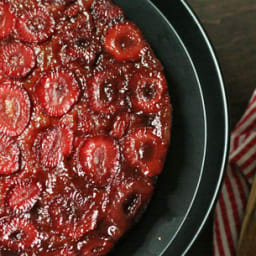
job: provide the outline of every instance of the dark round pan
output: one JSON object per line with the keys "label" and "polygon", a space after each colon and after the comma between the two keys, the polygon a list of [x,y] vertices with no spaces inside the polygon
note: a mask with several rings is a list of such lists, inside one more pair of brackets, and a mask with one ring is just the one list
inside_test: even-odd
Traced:
{"label": "dark round pan", "polygon": [[217,195],[224,172],[228,149],[228,115],[226,98],[221,73],[215,55],[207,37],[197,19],[189,7],[184,1],[174,0],[154,0],[159,9],[150,0],[116,0],[115,2],[124,9],[128,17],[139,26],[158,57],[163,63],[168,81],[170,93],[174,110],[172,133],[172,141],[164,171],[159,180],[153,200],[143,218],[119,244],[111,255],[121,256],[180,256],[185,254],[197,236],[208,216],[212,208]]}

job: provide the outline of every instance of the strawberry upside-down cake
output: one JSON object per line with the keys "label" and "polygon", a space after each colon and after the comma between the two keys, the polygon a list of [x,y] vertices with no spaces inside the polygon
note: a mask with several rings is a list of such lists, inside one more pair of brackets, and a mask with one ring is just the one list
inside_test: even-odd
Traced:
{"label": "strawberry upside-down cake", "polygon": [[137,26],[125,18],[124,13],[119,7],[108,0],[0,0],[0,250],[0,256],[16,255],[27,256],[105,256],[120,238],[142,215],[152,196],[157,177],[162,171],[170,139],[171,109],[166,80],[163,73],[163,68]]}

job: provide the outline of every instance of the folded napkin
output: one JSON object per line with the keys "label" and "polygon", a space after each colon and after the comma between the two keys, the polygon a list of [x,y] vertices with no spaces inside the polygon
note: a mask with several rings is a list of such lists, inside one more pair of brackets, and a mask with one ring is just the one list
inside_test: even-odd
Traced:
{"label": "folded napkin", "polygon": [[236,248],[238,244],[239,235],[245,211],[250,189],[256,172],[256,90],[255,90],[244,115],[237,125],[232,133],[231,138],[229,161],[226,175],[220,195],[216,206],[214,220],[214,256],[232,256],[236,255]]}

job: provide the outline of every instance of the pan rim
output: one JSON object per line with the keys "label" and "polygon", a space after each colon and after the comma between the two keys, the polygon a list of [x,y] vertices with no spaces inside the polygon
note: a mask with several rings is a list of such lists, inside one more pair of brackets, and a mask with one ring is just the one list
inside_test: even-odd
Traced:
{"label": "pan rim", "polygon": [[164,256],[167,250],[175,239],[178,233],[179,233],[188,217],[192,207],[193,207],[200,185],[203,173],[205,162],[207,147],[207,135],[208,137],[207,128],[207,117],[205,105],[205,101],[202,90],[202,86],[196,69],[193,61],[189,53],[187,48],[183,42],[181,38],[173,26],[167,18],[155,4],[151,1],[149,1],[150,4],[158,13],[165,21],[172,30],[178,40],[184,51],[186,56],[187,57],[192,68],[198,85],[198,89],[200,93],[200,97],[202,102],[202,106],[204,121],[205,132],[204,137],[204,150],[202,158],[202,162],[198,182],[194,191],[193,196],[188,208],[187,209],[183,219],[177,229],[172,238],[164,248],[159,256]]}
{"label": "pan rim", "polygon": [[228,158],[229,151],[230,135],[229,137],[230,132],[229,109],[228,99],[224,81],[220,65],[214,48],[203,26],[197,17],[188,4],[185,0],[181,0],[181,2],[195,22],[203,37],[207,45],[217,72],[221,90],[224,110],[225,122],[225,131],[224,152],[221,165],[219,178],[212,201],[211,201],[207,212],[203,220],[194,237],[190,243],[187,247],[183,254],[184,255],[187,253],[198,237],[203,228],[207,221],[209,216],[213,209],[220,191],[224,176]]}
{"label": "pan rim", "polygon": [[[221,95],[222,105],[222,109],[224,117],[223,122],[224,126],[223,135],[224,135],[223,144],[224,145],[222,158],[220,162],[220,166],[218,174],[218,178],[215,187],[213,195],[207,206],[207,210],[201,219],[197,221],[194,236],[190,240],[183,251],[182,256],[186,255],[198,237],[200,233],[205,225],[213,209],[219,193],[220,191],[225,172],[227,161],[228,159],[230,136],[229,105],[224,81],[220,65],[214,48],[203,26],[196,15],[192,9],[186,1],[187,0],[175,0],[175,4],[180,4],[184,10],[189,16],[196,26],[202,37],[201,43],[204,43],[206,46],[212,62],[208,64],[213,66],[216,72],[218,80],[219,88]],[[184,218],[178,228],[173,237],[159,255],[160,256],[168,256],[170,253],[169,249],[182,229],[194,205],[196,199],[198,195],[198,191],[200,186],[202,182],[202,178],[205,160],[205,153],[202,163],[202,168],[198,182],[197,186],[194,193],[193,198]],[[166,21],[176,34],[179,41],[186,52],[186,54],[189,58],[195,72],[196,77],[199,83],[200,90],[200,94],[202,93],[202,89],[200,79],[192,57],[180,36],[170,21],[157,6],[156,1],[152,0],[149,0],[149,2],[159,13]],[[207,123],[204,129],[206,129],[205,134],[206,138],[205,151],[207,151],[207,132],[208,134]],[[202,95],[204,114],[206,109],[204,96]],[[207,120],[207,113],[205,117]]]}

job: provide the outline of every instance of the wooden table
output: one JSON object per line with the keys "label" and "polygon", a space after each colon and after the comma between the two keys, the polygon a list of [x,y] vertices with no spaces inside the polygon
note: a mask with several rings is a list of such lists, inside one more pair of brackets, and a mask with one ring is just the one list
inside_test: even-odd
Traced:
{"label": "wooden table", "polygon": [[[187,0],[198,15],[209,35],[215,47],[223,73],[229,98],[230,106],[231,127],[232,129],[241,116],[245,109],[248,101],[256,85],[256,0],[251,0]],[[211,217],[199,238],[187,256],[212,256],[212,217]]]}

